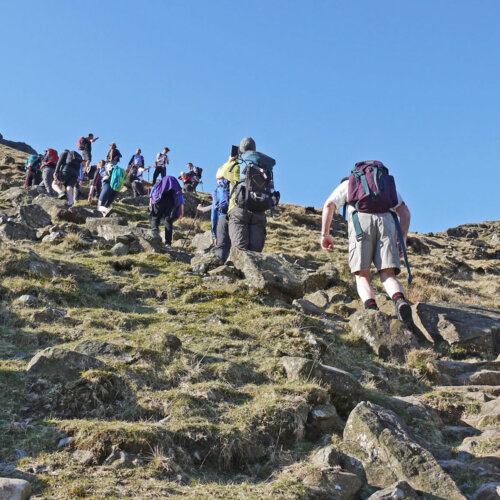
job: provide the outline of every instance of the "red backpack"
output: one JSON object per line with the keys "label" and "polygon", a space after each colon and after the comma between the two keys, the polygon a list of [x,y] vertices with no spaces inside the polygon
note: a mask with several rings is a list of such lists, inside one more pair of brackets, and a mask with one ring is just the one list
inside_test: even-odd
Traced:
{"label": "red backpack", "polygon": [[87,138],[86,138],[82,136],[78,141],[77,145],[77,149],[83,151],[86,147],[88,141]]}
{"label": "red backpack", "polygon": [[56,150],[52,149],[47,149],[47,151],[45,157],[45,165],[50,164],[57,164],[58,160],[59,160],[58,153]]}

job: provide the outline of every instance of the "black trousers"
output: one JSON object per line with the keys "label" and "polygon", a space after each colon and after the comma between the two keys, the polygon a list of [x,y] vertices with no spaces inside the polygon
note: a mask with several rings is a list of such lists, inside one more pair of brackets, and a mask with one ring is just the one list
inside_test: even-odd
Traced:
{"label": "black trousers", "polygon": [[173,193],[170,191],[164,195],[160,201],[152,206],[151,215],[151,227],[153,231],[159,231],[161,219],[165,218],[165,243],[171,246],[172,240],[173,228],[173,224],[177,217],[177,208],[174,204]]}
{"label": "black trousers", "polygon": [[157,179],[160,174],[162,178],[166,176],[166,166],[157,166],[156,168],[155,166],[153,177],[153,185],[155,184]]}

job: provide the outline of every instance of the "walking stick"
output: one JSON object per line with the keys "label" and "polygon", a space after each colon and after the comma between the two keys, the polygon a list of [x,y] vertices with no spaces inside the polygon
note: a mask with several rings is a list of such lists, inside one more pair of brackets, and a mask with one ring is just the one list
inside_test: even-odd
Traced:
{"label": "walking stick", "polygon": [[198,216],[198,210],[196,210],[195,216],[192,223],[187,235],[184,239],[183,243],[181,247],[181,250],[183,250],[186,242],[188,240],[192,230],[194,227],[196,220]]}

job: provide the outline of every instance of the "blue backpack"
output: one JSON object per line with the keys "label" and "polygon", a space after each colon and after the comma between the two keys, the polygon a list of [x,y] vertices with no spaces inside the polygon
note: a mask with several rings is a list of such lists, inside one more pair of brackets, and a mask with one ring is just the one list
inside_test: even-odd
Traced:
{"label": "blue backpack", "polygon": [[25,166],[26,170],[27,171],[31,165],[31,169],[35,170],[39,168],[41,163],[41,159],[38,154],[34,154],[30,156],[26,162]]}
{"label": "blue backpack", "polygon": [[229,206],[230,196],[230,183],[225,179],[221,179],[213,195],[214,205],[219,215],[227,214]]}
{"label": "blue backpack", "polygon": [[126,179],[126,171],[117,165],[114,165],[111,175],[110,182],[110,187],[115,191],[120,191],[125,183]]}

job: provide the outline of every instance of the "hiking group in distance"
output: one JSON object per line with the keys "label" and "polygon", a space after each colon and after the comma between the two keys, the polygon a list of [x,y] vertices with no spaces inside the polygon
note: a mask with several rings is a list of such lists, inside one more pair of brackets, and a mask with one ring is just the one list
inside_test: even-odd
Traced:
{"label": "hiking group in distance", "polygon": [[[333,252],[334,241],[330,231],[333,215],[337,208],[348,207],[349,268],[355,279],[358,294],[366,309],[378,309],[370,273],[371,263],[375,265],[385,290],[393,302],[398,319],[409,327],[412,323],[411,306],[405,298],[402,283],[397,279],[403,257],[408,271],[408,284],[412,279],[406,252],[406,242],[410,221],[410,212],[396,188],[394,179],[381,161],[365,161],[356,163],[349,176],[342,180],[324,203],[322,219],[321,249]],[[279,204],[280,194],[274,187],[273,167],[277,164],[273,158],[257,151],[255,141],[250,137],[244,137],[238,146],[232,146],[230,157],[216,172],[217,187],[213,193],[213,203],[206,207],[198,205],[197,210],[201,212],[211,211],[212,233],[215,244],[214,252],[223,264],[228,259],[231,246],[255,252],[262,252],[266,238],[267,212]],[[76,151],[64,150],[59,157],[55,149],[47,149],[44,155],[32,155],[26,162],[26,186],[42,184],[49,196],[67,197],[69,207],[77,202],[80,194],[80,186],[87,178],[90,186],[89,203],[98,196],[98,209],[106,218],[118,193],[127,182],[135,197],[144,195],[144,173],[149,170],[139,148],[132,156],[125,170],[118,165],[122,155],[113,141],[105,159],[92,166],[92,144],[99,138],[89,134],[79,140],[77,146],[82,155]],[[156,157],[153,178],[149,195],[149,208],[152,236],[159,237],[161,219],[165,221],[165,246],[171,247],[174,221],[184,216],[184,193],[194,191],[201,182],[202,169],[188,162],[188,172],[182,172],[178,178],[167,174],[169,148],[165,147]]]}

